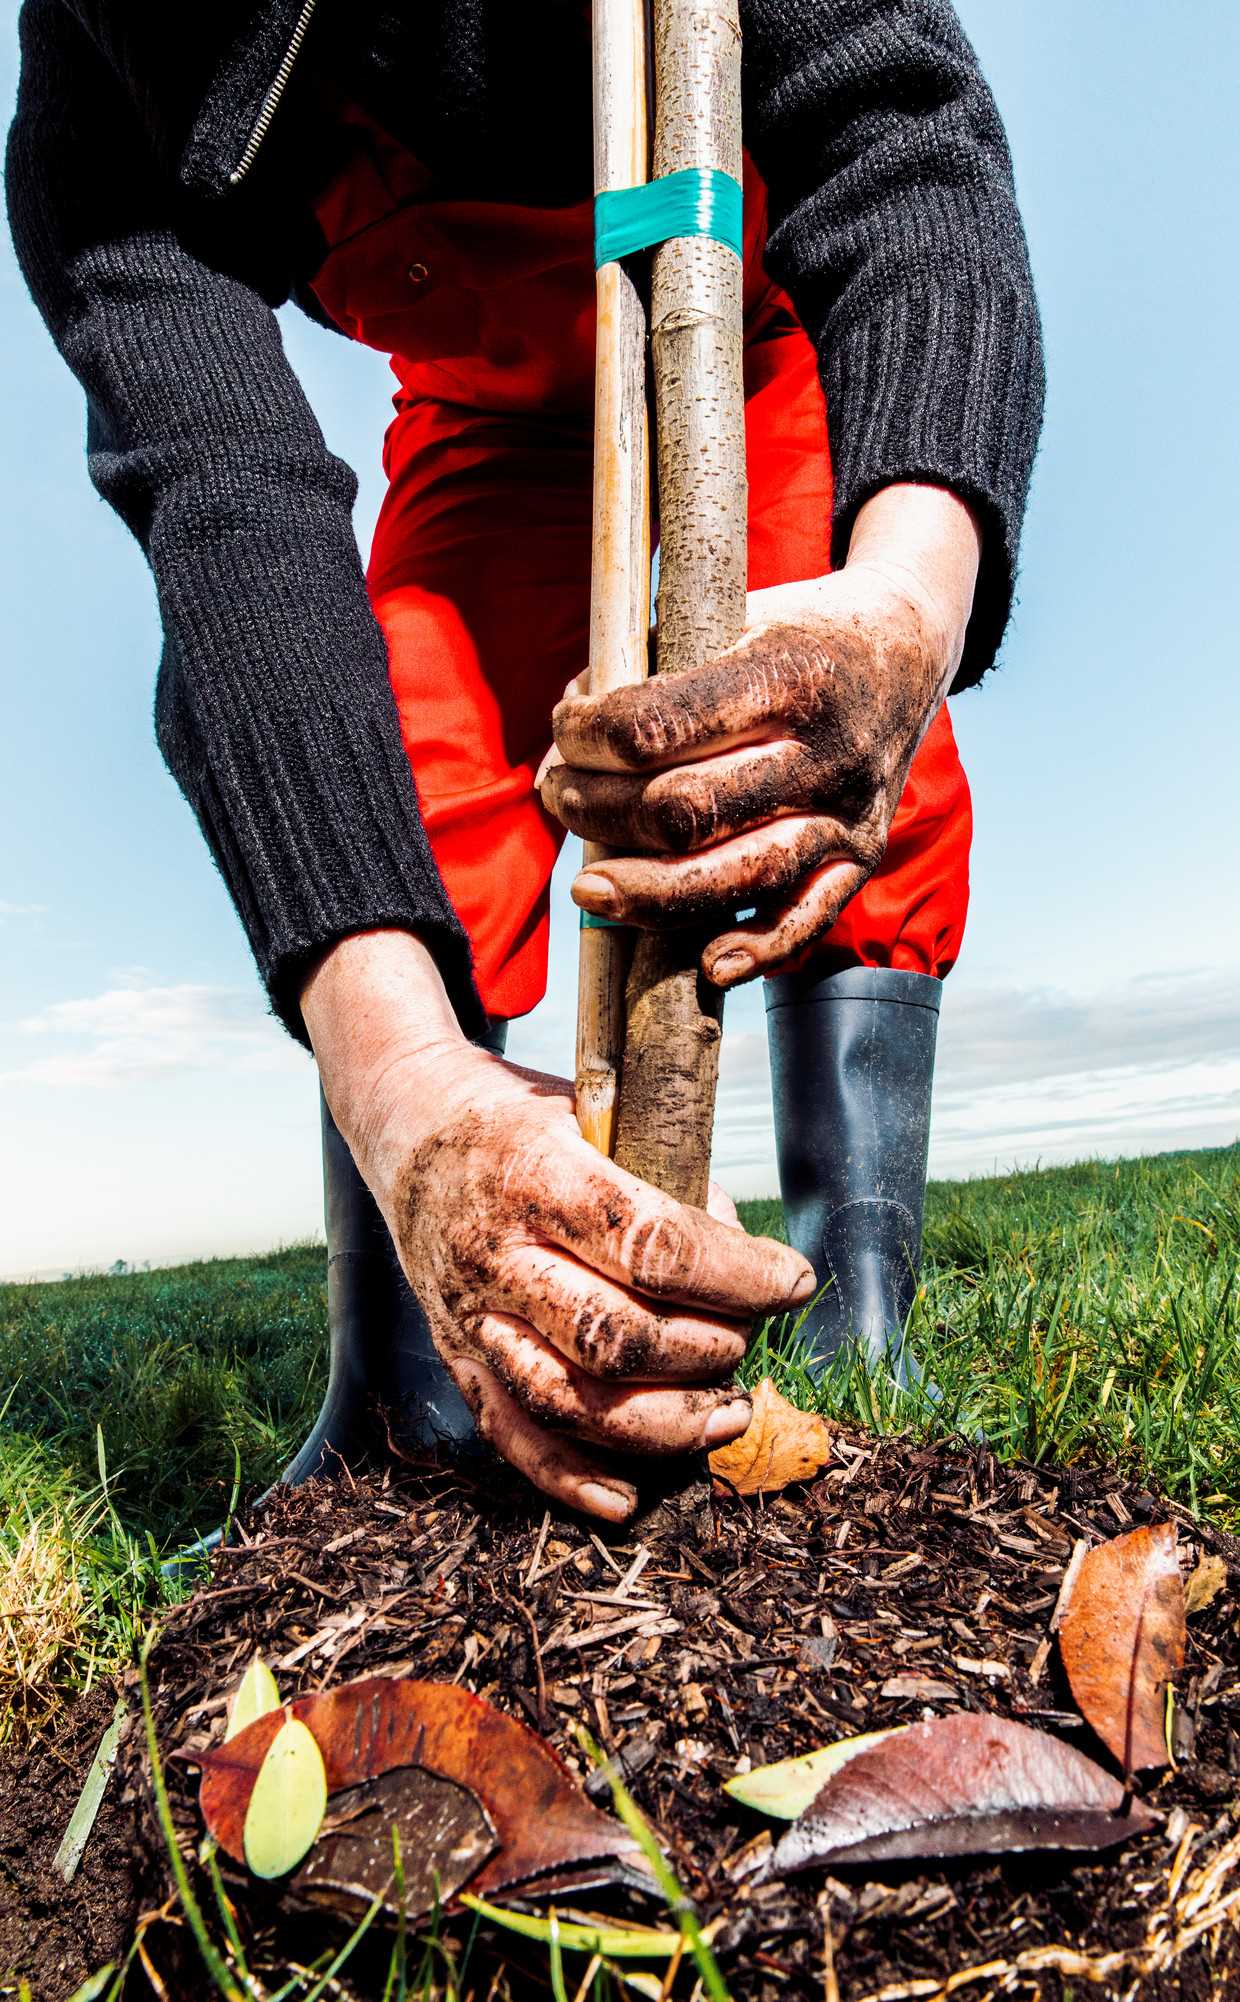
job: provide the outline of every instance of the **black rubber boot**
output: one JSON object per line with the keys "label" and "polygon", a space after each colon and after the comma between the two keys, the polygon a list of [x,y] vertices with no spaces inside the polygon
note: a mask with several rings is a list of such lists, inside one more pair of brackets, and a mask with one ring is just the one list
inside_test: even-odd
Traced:
{"label": "black rubber boot", "polygon": [[854,1342],[906,1386],[920,1373],[905,1351],[906,1324],[915,1298],[920,1261],[933,1070],[942,982],[913,972],[855,967],[824,976],[792,973],[766,982],[766,999],[777,1152],[789,1241],[811,1262],[823,1288],[802,1330],[811,1372],[818,1376],[846,1342]]}
{"label": "black rubber boot", "polygon": [[[389,1441],[409,1456],[472,1457],[484,1453],[469,1410],[434,1347],[424,1315],[401,1270],[390,1235],[324,1100],[322,1110],[325,1211],[328,1257],[329,1381],[314,1429],[281,1476],[281,1483],[294,1485],[346,1462],[349,1466],[380,1461],[389,1453]],[[487,1047],[502,1053],[507,1024],[498,1022],[484,1041]]]}

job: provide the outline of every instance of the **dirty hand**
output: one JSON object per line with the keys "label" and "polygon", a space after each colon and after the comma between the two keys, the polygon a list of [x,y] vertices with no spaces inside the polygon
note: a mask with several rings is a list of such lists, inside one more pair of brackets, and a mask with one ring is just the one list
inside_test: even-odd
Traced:
{"label": "dirty hand", "polygon": [[346,938],[325,957],[303,990],[302,1007],[334,1116],[383,1214],[438,1348],[488,1441],[544,1493],[590,1514],[620,1522],[636,1507],[636,1489],[598,1448],[626,1454],[674,1454],[722,1444],[746,1429],[750,1404],[727,1382],[744,1353],[751,1320],[808,1300],[816,1284],[809,1264],[788,1248],[672,1200],[619,1169],[580,1138],[574,1117],[571,1085],[508,1064],[463,1039],[427,949],[408,933],[381,932]]}
{"label": "dirty hand", "polygon": [[[961,656],[979,560],[978,530],[967,507],[944,489],[905,485],[880,491],[858,514],[845,567],[830,576],[750,593],[746,633],[731,650],[698,668],[592,699],[572,689],[554,712],[555,747],[539,776],[543,802],[572,832],[620,851],[618,858],[592,862],[571,886],[575,902],[592,914],[641,927],[699,925],[715,932],[701,957],[704,973],[723,989],[790,964],[827,932],[879,863],[914,753],[947,692]],[[757,915],[737,923],[736,910],[750,905]]]}

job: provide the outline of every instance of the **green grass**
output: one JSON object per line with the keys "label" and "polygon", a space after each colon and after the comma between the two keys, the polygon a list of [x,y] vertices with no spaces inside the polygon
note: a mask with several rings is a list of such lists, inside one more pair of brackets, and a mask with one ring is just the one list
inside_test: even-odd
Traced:
{"label": "green grass", "polygon": [[96,1429],[102,1433],[113,1500],[128,1526],[165,1540],[218,1522],[232,1486],[235,1446],[246,1483],[273,1480],[314,1419],[325,1376],[326,1280],[323,1246],[305,1245],[258,1258],[209,1261],[153,1272],[0,1287],[0,1396],[8,1395],[4,1452],[20,1440],[36,1441],[80,1491],[94,1483],[98,1474]]}
{"label": "green grass", "polygon": [[[1070,1463],[1084,1457],[1151,1481],[1188,1507],[1232,1528],[1240,1522],[1240,1147],[930,1185],[922,1286],[909,1328],[916,1354],[931,1361],[936,1395],[901,1397],[857,1365],[843,1362],[815,1390],[790,1356],[792,1329],[771,1330],[750,1352],[749,1372],[769,1367],[793,1399],[876,1428],[983,1435],[1001,1457]],[[781,1230],[779,1204],[743,1205],[749,1229]]]}
{"label": "green grass", "polygon": [[326,1289],[323,1248],[306,1245],[258,1259],[205,1262],[160,1272],[80,1278],[54,1284],[0,1286],[0,1743],[15,1725],[37,1730],[59,1697],[71,1697],[133,1655],[151,1612],[178,1590],[161,1571],[161,1557],[225,1519],[236,1479],[264,1484],[275,1477],[311,1423],[321,1393],[325,1358]]}
{"label": "green grass", "polygon": [[[1240,1151],[1237,1147],[931,1186],[924,1281],[911,1332],[919,1353],[930,1356],[939,1398],[900,1398],[857,1366],[839,1367],[815,1392],[771,1330],[753,1348],[750,1370],[772,1369],[790,1395],[880,1429],[982,1432],[1004,1457],[1105,1460],[1229,1526],[1240,1523]],[[159,1272],[0,1288],[0,1577],[18,1552],[72,1581],[40,1675],[50,1688],[71,1691],[132,1648],[146,1611],[163,1596],[157,1556],[225,1515],[238,1462],[245,1485],[269,1482],[310,1427],[326,1370],[323,1249],[306,1245],[258,1259],[215,1261]],[[749,1229],[783,1232],[778,1203],[742,1204]],[[15,1646],[0,1592],[0,1720],[5,1709],[5,1661]],[[100,1489],[100,1441],[107,1474],[107,1498]]]}

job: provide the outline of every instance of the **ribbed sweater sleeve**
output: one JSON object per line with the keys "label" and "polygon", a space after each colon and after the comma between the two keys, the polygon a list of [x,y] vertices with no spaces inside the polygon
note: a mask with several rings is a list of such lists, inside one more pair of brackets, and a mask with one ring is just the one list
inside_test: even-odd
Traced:
{"label": "ribbed sweater sleeve", "polygon": [[992,663],[1011,610],[1024,505],[1041,421],[1044,370],[1039,321],[1006,140],[993,99],[952,6],[936,0],[741,0],[747,141],[771,195],[767,269],[786,288],[817,347],[826,396],[835,485],[832,543],[836,565],[843,561],[856,512],[881,486],[917,478],[948,486],[975,507],[983,530],[982,566],[957,689],[977,680]]}
{"label": "ribbed sweater sleeve", "polygon": [[153,570],[166,637],[155,704],[158,741],[196,815],[241,916],[277,1015],[304,1038],[297,996],[306,969],[338,937],[376,925],[414,929],[430,944],[464,1024],[481,1024],[464,932],[444,893],[423,829],[389,682],[384,641],[370,610],[350,515],[357,484],[350,469],[331,454],[285,355],[272,308],[252,289],[195,257],[174,229],[173,204],[111,72],[58,0],[29,0],[23,12],[23,79],[8,151],[7,186],[15,243],[28,281],[56,342],[88,394],[88,455],[93,481],[138,537]]}

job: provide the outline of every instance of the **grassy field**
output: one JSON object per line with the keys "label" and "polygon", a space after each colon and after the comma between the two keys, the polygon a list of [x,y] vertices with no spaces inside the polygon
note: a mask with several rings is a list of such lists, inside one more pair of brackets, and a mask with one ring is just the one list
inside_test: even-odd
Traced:
{"label": "grassy field", "polygon": [[[303,1246],[256,1259],[217,1261],[164,1271],[0,1288],[0,1593],[0,1736],[23,1712],[28,1722],[129,1652],[162,1593],[159,1556],[224,1516],[237,1477],[245,1488],[273,1479],[312,1421],[324,1379],[325,1288],[322,1247]],[[768,1330],[754,1347],[751,1369],[774,1368],[791,1395],[881,1429],[982,1432],[1002,1456],[1102,1460],[1155,1483],[1196,1510],[1233,1526],[1240,1515],[1240,1147],[931,1186],[924,1288],[915,1310],[914,1343],[932,1357],[938,1400],[899,1400],[859,1369],[840,1368],[815,1393],[789,1358],[789,1330]],[[741,1205],[750,1230],[783,1231],[777,1202]]]}

